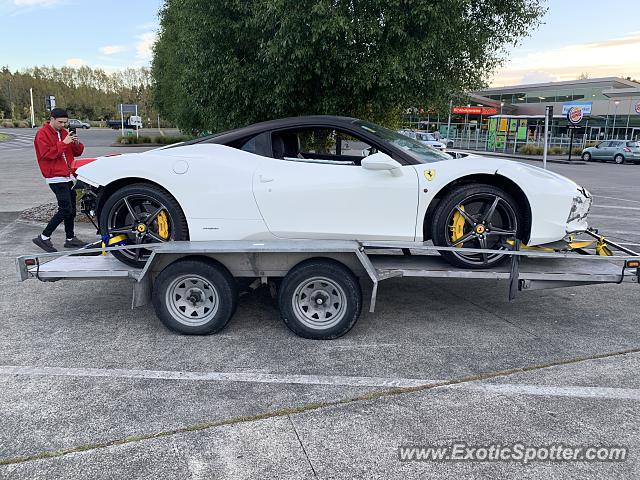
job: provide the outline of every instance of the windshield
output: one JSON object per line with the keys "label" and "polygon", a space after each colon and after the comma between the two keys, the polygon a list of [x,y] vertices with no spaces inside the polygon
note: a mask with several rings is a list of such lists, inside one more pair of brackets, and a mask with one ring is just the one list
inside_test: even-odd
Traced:
{"label": "windshield", "polygon": [[444,153],[442,153],[411,138],[378,125],[369,122],[361,121],[356,121],[354,124],[384,141],[391,143],[400,148],[417,160],[422,163],[428,163],[452,159],[452,157]]}

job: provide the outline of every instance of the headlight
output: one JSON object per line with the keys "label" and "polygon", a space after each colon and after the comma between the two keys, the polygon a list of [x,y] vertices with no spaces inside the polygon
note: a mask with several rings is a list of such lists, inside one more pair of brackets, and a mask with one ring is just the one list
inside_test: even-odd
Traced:
{"label": "headlight", "polygon": [[579,187],[577,195],[573,199],[572,205],[567,221],[567,223],[577,220],[581,220],[585,218],[588,214],[592,204],[592,197],[590,193],[583,187]]}

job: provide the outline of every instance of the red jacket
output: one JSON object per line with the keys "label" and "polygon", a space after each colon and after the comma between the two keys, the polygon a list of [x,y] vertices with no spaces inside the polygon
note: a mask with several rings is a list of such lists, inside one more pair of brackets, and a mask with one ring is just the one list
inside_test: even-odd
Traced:
{"label": "red jacket", "polygon": [[47,122],[37,131],[34,142],[37,160],[42,174],[45,178],[62,177],[72,176],[74,173],[71,168],[74,157],[81,155],[84,149],[84,144],[72,142],[69,144],[65,144],[61,141],[69,134],[65,128],[60,131],[60,141],[55,129]]}

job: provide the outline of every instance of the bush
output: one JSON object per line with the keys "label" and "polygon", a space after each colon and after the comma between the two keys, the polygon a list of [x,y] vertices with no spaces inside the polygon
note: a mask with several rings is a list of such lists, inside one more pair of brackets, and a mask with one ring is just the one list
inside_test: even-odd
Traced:
{"label": "bush", "polygon": [[164,145],[177,143],[190,140],[194,137],[181,135],[182,136],[157,136],[153,138],[154,143],[162,144]]}
{"label": "bush", "polygon": [[518,152],[522,154],[529,155],[541,155],[543,152],[543,147],[533,144],[526,144],[519,147]]}
{"label": "bush", "polygon": [[189,140],[194,137],[188,136],[154,136],[156,137],[142,136],[136,137],[134,134],[129,136],[119,136],[116,141],[121,144],[156,144],[165,145],[177,143]]}

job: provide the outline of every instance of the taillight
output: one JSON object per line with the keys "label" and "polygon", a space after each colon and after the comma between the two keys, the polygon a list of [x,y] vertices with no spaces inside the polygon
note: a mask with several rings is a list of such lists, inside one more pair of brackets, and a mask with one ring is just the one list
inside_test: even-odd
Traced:
{"label": "taillight", "polygon": [[627,147],[626,147],[622,149],[626,152],[631,152],[631,149]]}
{"label": "taillight", "polygon": [[96,160],[96,158],[81,158],[79,159],[74,159],[71,166],[73,171],[77,170],[79,168],[92,162]]}

